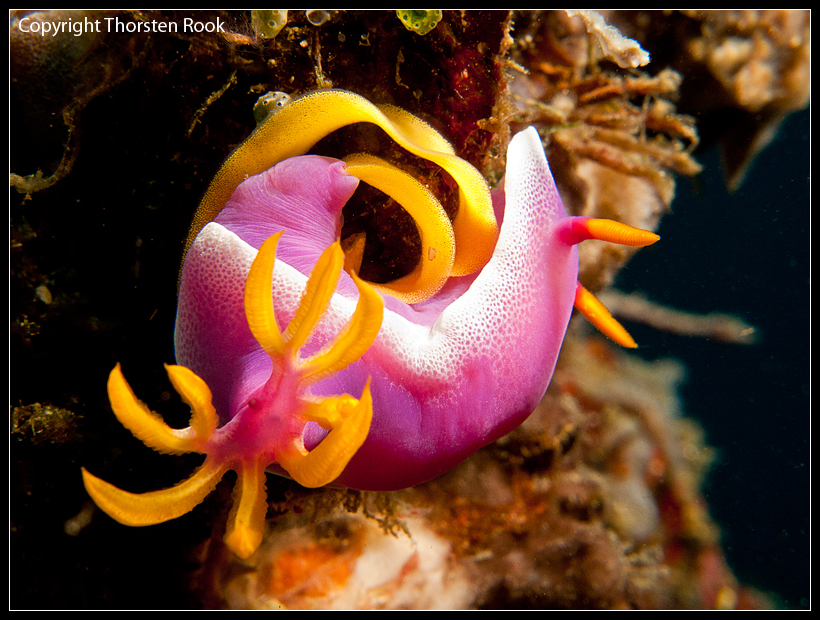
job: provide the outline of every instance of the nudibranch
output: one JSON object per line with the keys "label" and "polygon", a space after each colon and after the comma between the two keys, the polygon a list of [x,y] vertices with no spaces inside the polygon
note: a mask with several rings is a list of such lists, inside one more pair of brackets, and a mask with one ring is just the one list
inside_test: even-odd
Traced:
{"label": "nudibranch", "polygon": [[[195,451],[206,455],[204,464],[187,480],[170,489],[142,494],[125,492],[83,470],[85,486],[100,508],[127,525],[149,525],[180,516],[202,501],[229,468],[239,473],[225,541],[238,556],[249,557],[261,543],[266,509],[265,470],[277,471],[308,487],[332,484],[367,490],[391,490],[415,485],[443,473],[483,446],[513,430],[529,416],[547,389],[574,305],[611,338],[626,346],[636,346],[627,333],[578,282],[577,243],[592,238],[636,246],[652,244],[658,236],[613,221],[567,216],[550,171],[538,133],[532,127],[514,136],[509,146],[503,191],[492,192],[476,169],[456,155],[447,141],[427,124],[398,108],[374,105],[356,94],[331,89],[297,98],[272,115],[228,158],[204,197],[192,228],[181,273],[175,339],[177,366],[167,366],[171,382],[193,411],[188,429],[172,429],[135,397],[117,365],[107,383],[112,408],[121,422],[150,447],[168,453]],[[423,243],[418,267],[399,282],[372,286],[356,277],[357,257],[340,249],[341,212],[361,180],[395,197],[414,216]],[[440,166],[459,186],[459,209],[452,224],[437,199],[411,175],[371,155],[354,155],[342,161],[305,153],[322,137],[342,126],[362,122],[377,124],[401,147]]]}

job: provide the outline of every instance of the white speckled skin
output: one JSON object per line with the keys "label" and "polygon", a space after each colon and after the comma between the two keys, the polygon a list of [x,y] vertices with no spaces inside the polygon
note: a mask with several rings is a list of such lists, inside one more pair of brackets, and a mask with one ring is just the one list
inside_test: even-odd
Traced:
{"label": "white speckled skin", "polygon": [[[314,395],[348,393],[358,398],[368,376],[372,376],[374,416],[369,436],[336,483],[354,488],[380,490],[408,487],[436,476],[522,423],[540,400],[549,383],[573,307],[578,265],[576,248],[559,240],[557,230],[569,221],[551,175],[537,132],[530,128],[514,137],[508,151],[503,223],[492,259],[475,278],[459,279],[421,307],[411,308],[388,300],[380,335],[361,360],[311,388]],[[237,234],[219,223],[219,217],[203,229],[188,252],[181,281],[175,338],[177,361],[200,375],[213,390],[215,406],[223,419],[229,419],[244,407],[251,392],[269,377],[271,364],[251,335],[244,317],[243,298],[245,278],[257,249]],[[297,307],[307,276],[277,259],[273,290],[275,312],[281,326],[286,325]],[[356,299],[345,273],[330,308],[314,335],[311,346],[318,347],[334,337],[352,314]],[[329,197],[321,210],[337,215],[355,187],[339,162],[314,158],[304,164],[322,166],[329,171],[312,173],[309,182],[343,183],[344,188],[320,193]],[[310,423],[304,433],[308,449],[320,442],[324,431]],[[226,208],[226,221],[247,207]],[[336,236],[338,228],[317,233],[320,238]],[[273,224],[268,236],[286,227]],[[285,261],[290,249],[278,253]],[[324,240],[316,255],[328,244]]]}

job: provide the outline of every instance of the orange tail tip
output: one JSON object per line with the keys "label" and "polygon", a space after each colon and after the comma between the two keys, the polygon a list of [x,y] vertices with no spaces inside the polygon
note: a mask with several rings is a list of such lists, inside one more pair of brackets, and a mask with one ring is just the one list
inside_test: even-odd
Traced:
{"label": "orange tail tip", "polygon": [[578,282],[577,286],[574,305],[587,320],[606,336],[618,344],[626,348],[637,348],[637,344],[623,326],[616,320],[602,303]]}

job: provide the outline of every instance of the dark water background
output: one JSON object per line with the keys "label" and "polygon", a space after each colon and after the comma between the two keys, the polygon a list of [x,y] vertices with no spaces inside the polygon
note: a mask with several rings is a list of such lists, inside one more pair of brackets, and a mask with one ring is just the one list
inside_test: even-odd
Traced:
{"label": "dark water background", "polygon": [[640,252],[616,282],[623,291],[643,291],[654,301],[691,312],[726,312],[740,317],[760,330],[758,343],[748,347],[670,335],[628,323],[645,359],[673,357],[685,362],[688,377],[681,391],[686,415],[696,418],[706,430],[707,442],[717,449],[717,460],[708,476],[705,493],[711,513],[722,529],[726,558],[740,580],[777,596],[777,604],[794,609],[809,607],[810,451],[810,111],[803,111],[788,118],[771,145],[755,160],[742,186],[732,195],[725,190],[718,151],[714,149],[697,157],[705,169],[693,183],[680,178],[672,214],[663,219],[660,231],[662,239],[653,252]]}

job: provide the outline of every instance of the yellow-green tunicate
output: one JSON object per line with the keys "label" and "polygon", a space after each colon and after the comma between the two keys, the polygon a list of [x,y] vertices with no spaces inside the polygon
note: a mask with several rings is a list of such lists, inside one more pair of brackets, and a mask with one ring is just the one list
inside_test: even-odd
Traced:
{"label": "yellow-green tunicate", "polygon": [[283,29],[287,22],[287,10],[251,10],[251,24],[255,34],[263,38],[274,38]]}
{"label": "yellow-green tunicate", "polygon": [[267,117],[271,113],[276,111],[287,104],[291,98],[289,94],[279,91],[271,91],[261,96],[253,106],[253,112],[257,125],[261,124]]}
{"label": "yellow-green tunicate", "polygon": [[396,13],[399,18],[407,29],[423,36],[427,34],[434,29],[442,18],[442,10],[397,10]]}
{"label": "yellow-green tunicate", "polygon": [[330,12],[323,10],[306,10],[305,13],[308,22],[315,26],[320,26],[329,20],[331,16]]}

